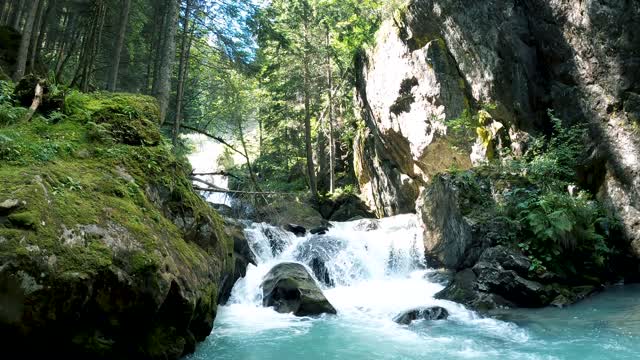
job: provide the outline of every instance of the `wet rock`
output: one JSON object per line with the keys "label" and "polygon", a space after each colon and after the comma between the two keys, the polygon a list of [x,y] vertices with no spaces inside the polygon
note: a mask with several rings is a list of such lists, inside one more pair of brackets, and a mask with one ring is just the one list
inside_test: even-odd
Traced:
{"label": "wet rock", "polygon": [[313,272],[315,277],[323,284],[328,287],[334,287],[336,282],[332,279],[324,261],[320,257],[315,257],[310,261],[309,265]]}
{"label": "wet rock", "polygon": [[308,316],[319,315],[325,313],[332,314],[336,314],[335,308],[331,305],[322,292],[315,281],[303,265],[295,263],[282,263],[277,265],[266,274],[261,286],[263,291],[263,306],[273,307],[277,312],[284,313],[292,313],[297,316]]}
{"label": "wet rock", "polygon": [[346,247],[344,240],[327,235],[314,235],[306,241],[299,244],[294,253],[295,259],[309,266],[313,272],[315,277],[323,284],[328,287],[334,287],[335,281],[327,270],[326,263],[330,261],[341,251]]}
{"label": "wet rock", "polygon": [[283,228],[287,231],[288,231],[296,235],[296,236],[301,237],[305,236],[307,232],[306,228],[300,225],[294,224],[285,224]]}
{"label": "wet rock", "polygon": [[357,223],[356,225],[355,223],[354,229],[358,231],[373,231],[379,229],[379,221],[376,219],[359,219]]}
{"label": "wet rock", "polygon": [[324,235],[329,231],[329,227],[325,226],[321,226],[310,230],[310,233],[314,235]]}
{"label": "wet rock", "polygon": [[326,199],[322,201],[319,207],[319,210],[323,217],[331,221],[339,221],[341,222],[348,221],[354,218],[371,218],[375,216],[363,201],[357,195],[345,193],[343,193],[333,199]]}
{"label": "wet rock", "polygon": [[511,307],[515,305],[496,294],[480,291],[477,286],[477,277],[471,269],[465,269],[455,274],[452,281],[441,291],[435,295],[435,298],[449,300],[463,304],[475,310],[482,311],[486,311],[498,308]]}
{"label": "wet rock", "polygon": [[449,317],[449,313],[445,308],[439,307],[423,307],[409,310],[402,313],[398,315],[394,318],[394,322],[399,324],[408,325],[412,322],[416,320],[425,320],[429,321],[440,320],[445,320]]}
{"label": "wet rock", "polygon": [[479,260],[480,262],[500,264],[505,270],[512,270],[523,277],[528,275],[531,264],[530,260],[520,252],[501,245],[498,245],[483,252]]}
{"label": "wet rock", "polygon": [[552,287],[544,285],[534,280],[529,274],[529,260],[517,251],[501,246],[497,246],[486,250],[480,257],[479,261],[471,268],[467,268],[455,274],[451,283],[435,297],[458,302],[479,310],[488,310],[504,307],[540,307],[548,305],[556,295],[556,290]]}
{"label": "wet rock", "polygon": [[234,215],[234,210],[232,207],[225,204],[216,204],[210,203],[210,206],[220,214],[221,216],[226,217],[233,217]]}
{"label": "wet rock", "polygon": [[240,223],[232,219],[224,218],[224,228],[227,235],[233,242],[233,256],[235,263],[233,272],[224,277],[221,285],[220,294],[218,298],[218,303],[225,305],[229,298],[230,298],[232,289],[238,279],[243,278],[246,274],[247,268],[249,264],[257,265],[256,257],[251,248],[245,235],[243,227]]}
{"label": "wet rock", "polygon": [[480,262],[473,267],[474,272],[477,276],[477,289],[483,292],[496,294],[501,296],[519,307],[539,307],[546,306],[550,300],[550,294],[542,284],[522,277],[512,270],[507,270],[494,263]]}
{"label": "wet rock", "polygon": [[265,235],[269,241],[269,245],[273,256],[279,255],[289,245],[289,241],[287,239],[287,232],[278,228],[274,228],[268,227],[263,230]]}
{"label": "wet rock", "polygon": [[444,269],[439,269],[427,272],[424,276],[424,279],[430,282],[437,283],[445,286],[450,283],[454,276],[454,272],[450,270]]}
{"label": "wet rock", "polygon": [[470,181],[474,181],[474,194],[465,189],[466,183],[452,175],[443,174],[435,176],[431,183],[421,194],[417,204],[419,219],[424,230],[424,242],[427,261],[430,267],[442,267],[455,270],[473,266],[485,249],[491,246],[492,240],[486,233],[489,224],[477,221],[476,216],[472,211],[490,213],[491,207],[487,204],[491,202],[488,180],[481,177],[470,177]]}
{"label": "wet rock", "polygon": [[572,301],[567,298],[566,296],[562,295],[558,295],[551,303],[550,305],[554,307],[563,308],[567,306],[572,304]]}

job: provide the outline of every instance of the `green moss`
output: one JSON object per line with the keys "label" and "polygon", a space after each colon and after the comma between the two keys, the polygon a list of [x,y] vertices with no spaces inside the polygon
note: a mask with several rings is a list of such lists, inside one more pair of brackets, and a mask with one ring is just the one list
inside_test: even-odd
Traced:
{"label": "green moss", "polygon": [[36,228],[38,223],[39,215],[32,211],[25,212],[10,214],[8,217],[9,222],[15,227],[20,229],[24,229],[31,230]]}
{"label": "green moss", "polygon": [[[19,243],[36,246],[48,256],[55,255],[55,271],[59,274],[78,272],[92,274],[114,265],[125,268],[133,273],[149,273],[161,269],[167,256],[175,257],[183,268],[175,271],[207,271],[218,272],[233,266],[224,254],[232,252],[233,242],[224,234],[221,219],[192,189],[188,176],[191,169],[184,159],[176,159],[167,143],[161,139],[158,127],[154,122],[158,114],[158,108],[154,99],[147,96],[97,93],[91,94],[71,93],[67,100],[66,116],[54,123],[39,116],[29,123],[14,123],[0,128],[0,200],[15,198],[27,203],[19,213],[10,214],[8,221],[0,224],[0,236],[5,240],[0,243],[0,257],[32,256],[27,248]],[[165,216],[167,209],[176,213],[190,212],[196,220],[211,219],[217,241],[211,241],[209,253],[196,244],[185,242],[183,233]],[[166,204],[153,203],[148,197],[147,188],[161,186],[168,188],[171,196]],[[98,124],[104,125],[115,142],[99,142],[90,134]],[[220,258],[217,268],[208,268],[211,256]],[[95,227],[103,235],[90,234],[82,227]],[[109,236],[130,244],[114,244]],[[134,251],[123,251],[127,246],[139,249]]]}

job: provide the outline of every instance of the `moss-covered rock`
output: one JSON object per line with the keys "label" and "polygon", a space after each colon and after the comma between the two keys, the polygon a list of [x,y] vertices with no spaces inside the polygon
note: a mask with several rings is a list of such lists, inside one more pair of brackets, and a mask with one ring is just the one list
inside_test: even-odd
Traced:
{"label": "moss-covered rock", "polygon": [[[225,234],[221,218],[193,190],[187,176],[191,169],[185,161],[174,156],[154,123],[158,111],[154,101],[147,97],[122,94],[75,94],[65,116],[54,123],[37,116],[31,122],[0,127],[0,138],[12,140],[0,143],[0,292],[0,335],[6,345],[3,351],[42,352],[101,358],[174,359],[193,350],[196,341],[202,341],[212,330],[222,283],[234,274],[234,242]],[[99,141],[90,132],[98,124],[110,124],[111,141]]]}

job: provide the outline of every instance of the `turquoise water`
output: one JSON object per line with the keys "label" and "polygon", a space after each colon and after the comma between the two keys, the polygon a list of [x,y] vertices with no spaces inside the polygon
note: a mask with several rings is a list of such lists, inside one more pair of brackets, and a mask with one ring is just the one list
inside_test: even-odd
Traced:
{"label": "turquoise water", "polygon": [[[258,267],[250,268],[247,277],[235,286],[231,304],[220,308],[212,334],[189,359],[279,360],[296,359],[350,359],[581,359],[640,359],[640,285],[614,287],[567,309],[511,310],[500,316],[508,321],[483,318],[455,303],[433,299],[433,295],[443,287],[424,280],[425,270],[404,266],[389,270],[389,253],[405,261],[415,245],[416,228],[412,218],[390,220],[375,232],[357,231],[354,224],[339,224],[324,243],[343,242],[338,251],[334,249],[327,264],[331,274],[340,278],[336,287],[323,289],[338,311],[338,315],[315,318],[297,318],[287,314],[278,314],[270,309],[261,307],[260,280],[273,264],[285,260],[305,261],[305,256],[299,250],[315,239],[288,239],[289,249],[276,256],[269,254],[263,239],[256,230],[252,246],[260,259]],[[447,321],[417,322],[409,326],[396,325],[391,319],[399,312],[420,305],[437,305],[446,307],[452,315]]]}

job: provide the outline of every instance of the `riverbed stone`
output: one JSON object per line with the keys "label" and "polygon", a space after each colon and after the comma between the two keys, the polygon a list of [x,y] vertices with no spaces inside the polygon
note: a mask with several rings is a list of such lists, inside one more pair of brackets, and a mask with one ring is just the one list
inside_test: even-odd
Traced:
{"label": "riverbed stone", "polygon": [[263,292],[263,306],[272,307],[278,312],[283,313],[292,313],[297,316],[312,316],[324,314],[337,314],[336,310],[323,294],[318,285],[307,270],[304,265],[296,263],[281,263],[272,268],[265,276],[261,285]]}
{"label": "riverbed stone", "polygon": [[429,321],[442,320],[446,320],[449,316],[449,312],[444,308],[436,306],[437,307],[424,307],[411,309],[399,314],[393,319],[396,323],[404,325],[408,325],[417,320],[425,320]]}

